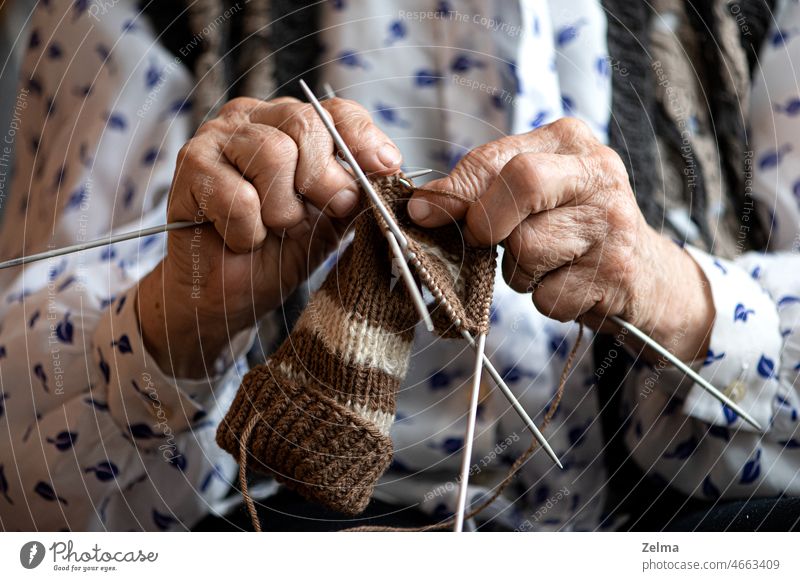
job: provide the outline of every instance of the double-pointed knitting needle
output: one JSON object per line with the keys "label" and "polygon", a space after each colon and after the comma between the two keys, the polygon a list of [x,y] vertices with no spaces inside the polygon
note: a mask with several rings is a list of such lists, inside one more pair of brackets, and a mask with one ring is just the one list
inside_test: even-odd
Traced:
{"label": "double-pointed knitting needle", "polygon": [[698,385],[719,401],[728,407],[736,413],[744,420],[760,432],[764,431],[759,423],[739,406],[715,387],[704,379],[692,369],[673,354],[667,349],[632,324],[624,320],[617,316],[611,316],[610,320],[628,331],[668,360]]}
{"label": "double-pointed knitting needle", "polygon": [[[351,167],[360,183],[383,218],[389,230],[387,236],[393,249],[396,261],[407,284],[413,279],[406,263],[408,257],[407,242],[399,227],[380,199],[377,195],[336,128],[325,113],[316,97],[305,82],[301,79],[300,84],[302,89],[320,117],[345,159]],[[504,395],[546,452],[560,468],[564,467],[547,441],[483,351],[481,351],[478,358],[501,390]],[[468,331],[461,331],[465,338],[474,349],[478,350],[478,344]],[[332,97],[335,93],[332,87],[328,86],[326,90],[327,95]],[[422,312],[429,318],[428,309],[422,302]],[[405,256],[396,254],[398,249],[405,252]],[[396,233],[394,243],[389,234]],[[409,289],[413,286],[416,291],[416,284],[410,284]],[[406,175],[411,178],[411,173]]]}
{"label": "double-pointed knitting needle", "polygon": [[[46,251],[0,262],[0,270],[31,263],[47,259],[117,243],[180,229],[198,226],[209,223],[208,221],[178,221],[132,231]],[[423,176],[431,172],[431,169],[422,169],[405,174],[408,179]]]}
{"label": "double-pointed knitting needle", "polygon": [[384,232],[401,273],[415,307],[429,332],[433,332],[434,328],[433,323],[421,292],[414,281],[413,276],[408,265],[408,261],[411,257],[406,238],[393,218],[381,201],[365,174],[356,161],[354,156],[341,136],[330,118],[325,112],[317,98],[304,81],[300,80],[301,88],[333,139],[342,156],[355,174],[357,180],[369,197],[373,204],[378,209],[386,227]]}
{"label": "double-pointed knitting needle", "polygon": [[[508,386],[483,350],[481,350],[481,356],[484,367],[500,390],[531,432],[547,454],[559,468],[563,469],[563,466],[558,457],[534,422]],[[471,347],[477,352],[479,345],[468,331],[462,329],[462,335]]]}
{"label": "double-pointed knitting needle", "polygon": [[480,384],[485,348],[486,335],[482,332],[478,337],[476,344],[476,357],[472,380],[472,387],[466,433],[464,443],[457,507],[455,515],[454,532],[463,532],[469,479],[473,446],[475,434],[480,390]]}

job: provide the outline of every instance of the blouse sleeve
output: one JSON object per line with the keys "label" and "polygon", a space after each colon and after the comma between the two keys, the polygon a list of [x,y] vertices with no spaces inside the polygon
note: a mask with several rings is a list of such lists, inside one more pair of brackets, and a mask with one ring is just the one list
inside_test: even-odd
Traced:
{"label": "blouse sleeve", "polygon": [[[143,345],[136,312],[137,282],[164,257],[165,237],[160,235],[40,262],[0,273],[0,527],[7,530],[163,530],[191,528],[228,490],[234,464],[214,443],[214,430],[240,379],[240,364],[254,337],[251,330],[230,338],[228,350],[216,361],[197,361],[208,371],[205,380],[178,379],[158,367]],[[91,13],[85,3],[60,2],[40,3],[34,13],[18,98],[15,172],[0,238],[3,257],[30,253],[163,223],[177,151],[189,135],[190,74],[160,47],[133,2],[124,0],[101,15]]]}
{"label": "blouse sleeve", "polygon": [[706,358],[695,365],[701,375],[755,417],[764,429],[763,435],[676,370],[663,365],[636,367],[626,388],[632,421],[627,425],[626,438],[633,456],[643,468],[656,472],[684,493],[711,499],[800,493],[800,481],[795,477],[800,457],[800,434],[798,430],[800,362],[800,269],[800,197],[800,98],[791,72],[800,54],[800,42],[795,31],[800,23],[800,9],[794,4],[786,6],[778,16],[778,28],[769,36],[760,56],[760,68],[755,74],[751,99],[751,137],[753,149],[747,160],[750,181],[740,227],[745,231],[759,218],[771,234],[769,252],[747,252],[729,261],[689,247],[688,251],[703,270],[710,286],[717,313]]}

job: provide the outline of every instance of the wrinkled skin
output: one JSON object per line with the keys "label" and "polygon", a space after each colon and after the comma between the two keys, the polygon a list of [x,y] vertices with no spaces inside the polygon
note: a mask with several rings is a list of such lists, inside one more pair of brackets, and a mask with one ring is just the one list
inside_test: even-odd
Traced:
{"label": "wrinkled skin", "polygon": [[584,122],[566,117],[534,131],[497,140],[467,153],[450,175],[425,185],[426,189],[451,191],[459,197],[420,193],[409,203],[409,212],[419,225],[431,227],[444,224],[455,218],[466,222],[465,240],[474,245],[502,244],[505,248],[503,272],[511,287],[521,292],[533,292],[532,300],[541,313],[561,321],[582,319],[593,328],[614,329],[607,321],[608,315],[618,315],[645,330],[685,361],[705,356],[715,313],[706,277],[688,253],[650,227],[639,210],[623,162],[615,152],[598,141]]}
{"label": "wrinkled skin", "polygon": [[[292,291],[307,278],[336,245],[361,194],[349,173],[336,161],[333,141],[312,106],[288,97],[270,101],[242,98],[227,102],[216,118],[204,123],[180,151],[170,194],[168,221],[209,220],[214,224],[170,232],[166,258],[141,281],[137,301],[144,342],[162,369],[170,369],[178,377],[203,375],[202,359],[213,360],[238,331],[253,326],[261,315],[279,306]],[[402,163],[399,150],[373,123],[367,112],[355,102],[329,98],[323,105],[365,171],[384,175],[396,172]]]}

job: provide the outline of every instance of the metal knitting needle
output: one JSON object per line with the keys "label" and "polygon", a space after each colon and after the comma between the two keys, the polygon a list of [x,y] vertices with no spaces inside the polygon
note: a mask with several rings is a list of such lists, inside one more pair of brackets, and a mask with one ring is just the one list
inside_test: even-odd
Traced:
{"label": "metal knitting needle", "polygon": [[610,320],[616,324],[624,328],[668,360],[698,385],[719,401],[731,409],[736,413],[744,420],[760,432],[764,431],[758,422],[738,405],[715,387],[704,379],[692,369],[659,343],[650,337],[635,326],[622,319],[617,316],[610,316]]}
{"label": "metal knitting needle", "polygon": [[[406,240],[395,221],[373,189],[371,184],[366,178],[332,122],[323,112],[319,102],[305,82],[301,80],[300,82],[302,89],[317,112],[347,161],[352,167],[362,185],[381,214],[389,228],[399,233],[402,240]],[[554,451],[485,354],[482,351],[480,359],[490,375],[493,379],[534,436],[550,457],[559,467],[564,468]],[[472,347],[477,349],[477,343],[468,331],[461,331],[465,338]],[[407,277],[411,275],[404,258],[397,261],[407,268],[401,270],[405,281]],[[327,94],[331,96],[335,95],[333,87],[326,87]],[[423,313],[429,313],[425,307]],[[411,173],[406,175],[411,178]],[[388,237],[392,245],[392,240]],[[397,239],[393,242],[397,243]]]}
{"label": "metal knitting needle", "polygon": [[326,99],[335,97],[335,92],[331,84],[327,82],[323,83],[323,89],[325,93],[324,98]]}
{"label": "metal knitting needle", "polygon": [[463,532],[469,477],[477,417],[477,410],[479,402],[480,384],[484,356],[486,335],[482,332],[478,337],[476,345],[476,356],[472,380],[472,389],[467,426],[462,455],[462,463],[458,499],[453,532]]}
{"label": "metal knitting needle", "polygon": [[[507,400],[517,413],[547,454],[559,468],[563,469],[563,466],[558,457],[532,419],[505,382],[484,351],[482,351],[481,356],[484,367]],[[467,330],[462,330],[462,334],[465,339],[477,353],[479,345]]]}
{"label": "metal knitting needle", "polygon": [[[656,341],[631,324],[615,316],[611,316],[612,321],[625,328],[635,336],[666,358],[693,381],[723,404],[727,406],[740,416],[745,421],[758,430],[763,431],[759,423],[738,405],[693,370]],[[559,467],[563,467],[554,452],[519,402],[499,375],[489,359],[483,354],[486,369],[495,381],[508,400],[522,418],[542,446]],[[477,344],[467,331],[463,331],[464,336],[473,348],[477,348]],[[330,85],[326,85],[325,89],[328,95],[333,96],[334,92]]]}
{"label": "metal knitting needle", "polygon": [[330,118],[326,114],[319,101],[304,81],[300,80],[301,88],[319,116],[345,160],[355,174],[357,180],[369,197],[373,204],[378,210],[387,228],[384,232],[394,256],[415,307],[429,332],[433,332],[434,328],[430,315],[422,295],[413,278],[407,261],[411,258],[407,240],[389,212],[382,202]]}
{"label": "metal knitting needle", "polygon": [[[179,221],[168,223],[93,240],[16,258],[0,262],[0,270],[23,265],[60,256],[126,241],[133,239],[146,237],[152,235],[185,228],[198,226],[209,223],[209,221]],[[405,174],[409,178],[420,177],[430,173],[432,169],[422,169]]]}
{"label": "metal knitting needle", "polygon": [[302,78],[299,83],[310,103],[317,113],[339,149],[341,154],[350,166],[356,178],[380,213],[387,227],[395,237],[401,248],[405,251],[408,245],[406,238],[382,202],[364,173],[356,161],[354,156],[331,120],[322,107],[319,101]]}

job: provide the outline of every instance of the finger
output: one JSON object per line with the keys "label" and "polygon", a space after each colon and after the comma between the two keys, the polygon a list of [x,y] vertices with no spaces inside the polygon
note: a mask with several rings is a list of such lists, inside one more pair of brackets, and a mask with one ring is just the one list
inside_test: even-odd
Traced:
{"label": "finger", "polygon": [[596,308],[602,297],[595,282],[595,271],[591,268],[586,268],[577,263],[570,263],[550,273],[541,281],[540,285],[535,291],[532,298],[534,304],[539,312],[548,317],[562,322],[571,321]]}
{"label": "finger", "polygon": [[210,221],[231,251],[242,253],[261,247],[268,233],[260,217],[260,197],[254,185],[242,178],[241,174],[227,163],[220,163],[216,147],[196,140],[188,141],[178,155],[176,177],[171,194],[168,215],[169,221],[192,220],[199,222]]}
{"label": "finger", "polygon": [[294,186],[297,192],[309,200],[318,208],[333,216],[342,217],[349,215],[356,207],[359,197],[359,191],[354,179],[337,160],[334,154],[334,142],[316,111],[309,104],[288,101],[279,103],[262,111],[256,116],[261,123],[275,127],[292,138],[297,146],[298,156],[294,182]]}
{"label": "finger", "polygon": [[366,109],[354,101],[338,98],[322,101],[322,107],[331,114],[337,129],[355,157],[359,166],[367,173],[391,174],[400,169],[402,162],[402,155],[398,148],[384,132],[379,129]]}
{"label": "finger", "polygon": [[[462,219],[469,204],[457,199],[472,201],[479,199],[499,175],[504,166],[516,156],[524,152],[578,154],[588,151],[597,145],[597,141],[585,123],[571,118],[564,118],[525,134],[509,136],[489,143],[472,150],[463,157],[449,175],[426,184],[426,190],[415,195],[409,205],[409,213],[414,221],[423,226],[432,227],[444,225],[454,218]],[[453,192],[457,197],[443,199],[436,195],[436,191]]]}
{"label": "finger", "polygon": [[260,206],[257,214],[268,228],[279,229],[293,228],[305,217],[305,211],[302,201],[295,191],[294,182],[298,153],[296,143],[287,135],[272,126],[249,123],[239,127],[223,146],[224,155],[255,187],[260,197]]}
{"label": "finger", "polygon": [[503,266],[507,281],[511,287],[520,292],[531,292],[531,285],[542,279],[549,273],[586,255],[590,250],[604,236],[605,230],[601,209],[585,206],[559,208],[531,216],[511,232],[504,242],[505,253]]}
{"label": "finger", "polygon": [[520,293],[533,293],[539,286],[543,277],[546,275],[546,272],[529,272],[524,269],[522,264],[509,252],[503,253],[502,270],[504,278],[509,286],[514,290]]}
{"label": "finger", "polygon": [[583,204],[596,190],[593,186],[595,180],[584,157],[547,153],[522,153],[511,159],[492,183],[483,196],[470,206],[466,214],[466,240],[473,245],[492,245],[504,240],[517,226],[531,215],[567,205],[575,206]]}

